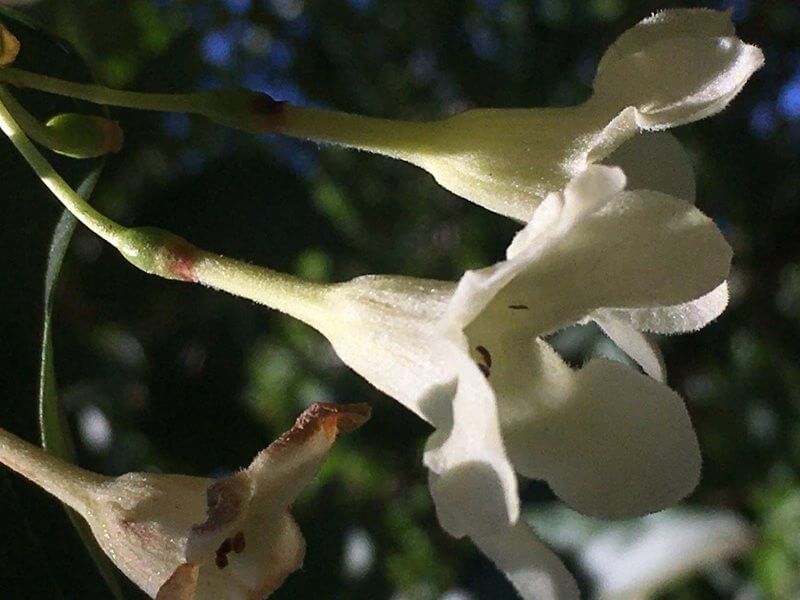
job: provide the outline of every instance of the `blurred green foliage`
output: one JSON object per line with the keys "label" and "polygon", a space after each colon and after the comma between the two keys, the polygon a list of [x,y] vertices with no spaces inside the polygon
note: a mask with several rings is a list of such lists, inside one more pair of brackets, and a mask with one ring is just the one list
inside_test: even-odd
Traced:
{"label": "blurred green foliage", "polygon": [[[143,469],[214,475],[237,469],[289,425],[304,405],[316,400],[369,401],[375,410],[371,423],[340,442],[317,481],[294,509],[309,544],[305,566],[274,598],[436,598],[456,589],[473,598],[514,598],[510,586],[468,542],[451,539],[437,526],[420,458],[428,428],[340,364],[325,340],[306,327],[243,301],[192,286],[150,278],[135,270],[86,231],[78,229],[64,268],[53,327],[60,391],[80,444],[80,463],[108,474]],[[627,0],[276,0],[158,1],[44,0],[29,7],[29,14],[78,48],[100,82],[143,91],[182,91],[235,83],[263,90],[278,98],[381,116],[421,119],[446,115],[473,106],[514,107],[574,104],[585,98],[599,55],[618,34],[665,3]],[[717,221],[736,250],[731,307],[719,321],[697,334],[662,340],[672,385],[686,398],[705,455],[703,482],[689,501],[736,510],[758,526],[763,543],[735,567],[744,581],[770,599],[800,596],[800,237],[796,236],[800,215],[800,5],[790,0],[720,2],[670,2],[669,6],[733,6],[740,37],[765,49],[768,63],[723,114],[676,131],[696,160],[699,206]],[[126,146],[108,164],[95,196],[99,208],[124,223],[165,227],[208,249],[320,280],[338,280],[373,271],[448,278],[500,258],[516,225],[442,191],[424,171],[379,157],[264,136],[248,136],[185,117],[119,110],[112,113],[126,131]],[[3,245],[2,426],[35,440],[36,377],[46,249],[59,209],[23,164],[3,146]],[[0,586],[6,597],[106,597],[103,584],[55,502],[3,472],[0,487],[12,544],[0,544]],[[581,328],[561,336],[560,347],[575,364],[609,347],[594,328]],[[700,599],[723,596],[709,581],[693,580],[669,591],[669,598]],[[553,498],[544,485],[522,486],[530,506]]]}
{"label": "blurred green foliage", "polygon": [[766,489],[759,495],[757,504],[761,517],[762,544],[754,555],[754,567],[756,575],[768,597],[783,598],[796,597],[800,590],[800,570],[796,569],[800,561],[800,487],[787,483]]}

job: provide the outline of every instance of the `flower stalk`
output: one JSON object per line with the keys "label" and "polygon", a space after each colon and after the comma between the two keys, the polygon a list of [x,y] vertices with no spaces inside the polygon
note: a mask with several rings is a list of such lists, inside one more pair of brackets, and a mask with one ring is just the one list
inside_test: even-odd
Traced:
{"label": "flower stalk", "polygon": [[90,506],[92,497],[109,478],[87,471],[77,466],[64,461],[38,447],[19,438],[4,429],[0,428],[0,463],[4,464],[46,491],[77,512],[83,514]]}
{"label": "flower stalk", "polygon": [[73,82],[12,67],[0,69],[0,81],[18,88],[27,88],[102,105],[161,112],[178,112],[202,116],[222,125],[254,133],[268,131],[271,123],[280,112],[283,104],[262,93],[239,88],[212,90],[179,94],[134,92],[114,89],[99,85]]}
{"label": "flower stalk", "polygon": [[146,227],[128,228],[110,219],[92,207],[71,188],[33,144],[4,104],[5,99],[0,93],[0,127],[44,183],[63,205],[84,225],[116,249],[132,264],[145,272],[168,279],[194,282],[252,300],[295,317],[311,325],[316,325],[324,315],[323,306],[326,286],[265,268],[251,265],[205,251],[176,235],[160,229]]}
{"label": "flower stalk", "polygon": [[98,212],[74,191],[69,185],[54,169],[31,141],[12,115],[5,104],[5,98],[0,95],[0,129],[2,130],[48,188],[80,222],[103,239],[115,246],[120,243],[122,234],[126,229]]}

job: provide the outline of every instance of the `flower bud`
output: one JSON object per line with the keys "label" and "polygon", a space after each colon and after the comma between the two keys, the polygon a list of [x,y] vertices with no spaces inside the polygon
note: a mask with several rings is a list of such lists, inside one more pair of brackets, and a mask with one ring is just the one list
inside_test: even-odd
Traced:
{"label": "flower bud", "polygon": [[51,148],[58,153],[77,158],[91,158],[118,152],[122,146],[124,135],[122,130],[116,122],[100,116],[69,113],[58,115],[50,119],[46,124],[53,142]]}

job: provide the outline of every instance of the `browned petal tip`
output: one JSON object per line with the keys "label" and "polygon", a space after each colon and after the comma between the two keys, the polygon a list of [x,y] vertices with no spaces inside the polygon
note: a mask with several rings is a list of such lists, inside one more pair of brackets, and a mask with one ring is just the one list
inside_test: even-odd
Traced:
{"label": "browned petal tip", "polygon": [[345,404],[323,403],[314,403],[301,414],[295,424],[295,428],[306,429],[304,428],[316,429],[315,425],[323,427],[329,436],[334,436],[339,433],[345,433],[353,431],[362,425],[370,418],[371,410],[368,404],[364,403]]}
{"label": "browned petal tip", "polygon": [[336,426],[339,433],[348,433],[360,427],[370,419],[371,415],[371,407],[366,403],[351,403],[353,404],[333,405],[328,405],[334,407]]}
{"label": "browned petal tip", "polygon": [[0,22],[0,66],[6,66],[14,62],[20,50],[20,41]]}
{"label": "browned petal tip", "polygon": [[318,402],[311,405],[300,415],[291,429],[285,433],[275,442],[276,447],[302,443],[318,431],[323,430],[330,437],[334,437],[339,433],[346,433],[354,430],[361,426],[370,418],[371,410],[368,404],[364,403],[343,404],[325,403]]}

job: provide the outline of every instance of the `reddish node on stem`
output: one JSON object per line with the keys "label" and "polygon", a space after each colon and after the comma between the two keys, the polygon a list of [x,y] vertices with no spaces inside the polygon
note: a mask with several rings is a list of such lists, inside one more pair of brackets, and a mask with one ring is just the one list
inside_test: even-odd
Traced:
{"label": "reddish node on stem", "polygon": [[274,131],[278,129],[281,123],[284,109],[285,101],[277,101],[267,94],[262,92],[255,93],[251,105],[251,111],[260,129],[265,132]]}
{"label": "reddish node on stem", "polygon": [[193,272],[199,253],[199,249],[185,240],[180,240],[169,245],[168,250],[168,256],[167,269],[181,280],[189,282],[196,282],[197,280]]}

